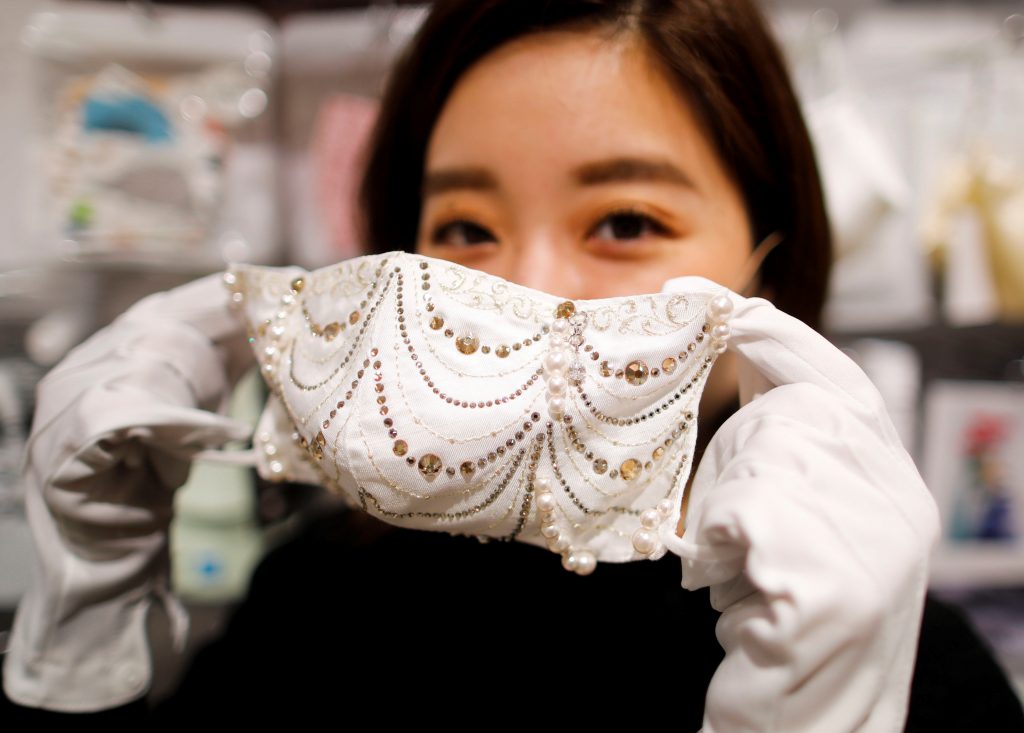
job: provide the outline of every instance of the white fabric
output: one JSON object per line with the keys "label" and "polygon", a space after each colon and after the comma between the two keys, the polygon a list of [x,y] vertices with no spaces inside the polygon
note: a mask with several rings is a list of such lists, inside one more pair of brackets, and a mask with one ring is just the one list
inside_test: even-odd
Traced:
{"label": "white fabric", "polygon": [[[717,634],[727,653],[709,688],[704,733],[743,731],[900,731],[905,718],[927,574],[927,559],[939,527],[935,505],[898,439],[875,390],[853,363],[812,330],[762,301],[728,293],[734,304],[730,345],[741,357],[741,395],[746,403],[712,439],[694,480],[684,537],[660,530],[659,539],[682,560],[682,584],[689,589],[711,585],[713,605],[723,612]],[[73,352],[38,387],[39,404],[26,466],[29,518],[37,544],[38,570],[33,588],[19,607],[4,670],[5,691],[16,703],[67,711],[98,710],[127,702],[143,694],[151,677],[144,614],[153,594],[166,587],[166,532],[173,490],[184,481],[188,459],[198,451],[246,436],[246,426],[219,415],[229,387],[252,358],[218,275],[145,300]],[[724,293],[723,288],[700,278],[679,278],[666,283],[665,293]],[[268,409],[260,426],[270,436],[288,426]],[[508,313],[493,311],[496,331]]]}
{"label": "white fabric", "polygon": [[[359,257],[314,271],[239,265],[228,276],[272,394],[258,440],[270,446],[278,476],[322,483],[380,519],[400,526],[551,546],[542,529],[554,525],[564,537],[562,556],[588,552],[600,563],[663,557],[666,548],[655,544],[659,533],[674,531],[693,457],[699,397],[717,355],[707,308],[721,286],[697,280],[684,292],[574,301],[572,316],[558,317],[555,309],[565,300],[450,262],[403,252]],[[665,508],[648,527],[651,545],[642,552],[633,545],[645,510],[656,510],[662,501]],[[549,521],[536,509],[545,479],[557,506]],[[287,459],[281,454],[294,444],[293,431],[309,453],[302,459]],[[564,412],[552,413],[552,388],[564,397]],[[438,468],[435,474],[421,472],[420,462],[429,459]],[[560,366],[549,361],[553,351],[566,356]],[[473,336],[472,348],[458,348],[463,336]],[[582,380],[572,381],[573,365]]]}
{"label": "white fabric", "polygon": [[184,609],[169,596],[168,529],[172,514],[173,491],[187,479],[190,455],[201,449],[248,437],[250,426],[223,416],[230,387],[253,361],[240,325],[230,312],[220,275],[213,275],[145,299],[73,351],[38,384],[36,412],[27,450],[24,474],[27,516],[35,543],[33,584],[18,606],[4,668],[4,692],[17,704],[78,713],[112,707],[141,696],[150,684],[151,668],[145,628],[146,613],[154,597],[168,600],[176,642],[180,648],[186,631]]}
{"label": "white fabric", "polygon": [[[736,297],[730,345],[741,357],[741,394],[750,400],[713,437],[694,478],[684,538],[669,539],[671,550],[683,558],[683,586],[692,589],[711,585],[713,607],[723,612],[716,632],[727,654],[708,690],[704,731],[902,731],[905,721],[927,580],[928,559],[939,532],[937,507],[889,419],[877,390],[854,363],[814,331],[760,299]],[[689,277],[667,282],[665,290],[692,288]]]}

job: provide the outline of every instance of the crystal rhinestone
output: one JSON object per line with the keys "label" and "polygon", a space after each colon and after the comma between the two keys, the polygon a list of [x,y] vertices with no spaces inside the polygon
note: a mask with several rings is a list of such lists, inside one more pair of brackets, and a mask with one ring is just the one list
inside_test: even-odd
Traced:
{"label": "crystal rhinestone", "polygon": [[479,339],[472,335],[461,335],[456,340],[456,348],[462,353],[467,355],[476,352],[479,346]]}
{"label": "crystal rhinestone", "polygon": [[631,362],[625,367],[624,374],[626,381],[633,385],[641,385],[647,380],[649,373],[648,365],[641,360],[636,360]]}
{"label": "crystal rhinestone", "polygon": [[605,459],[597,458],[599,459],[594,460],[592,465],[595,473],[599,474],[603,474],[607,471],[608,465]]}
{"label": "crystal rhinestone", "polygon": [[468,460],[463,462],[460,466],[460,471],[462,476],[466,479],[470,479],[474,475],[476,468],[473,462]]}
{"label": "crystal rhinestone", "polygon": [[506,344],[502,344],[495,348],[495,354],[500,358],[506,358],[510,353],[510,349]]}
{"label": "crystal rhinestone", "polygon": [[600,372],[602,376],[607,377],[611,377],[614,373],[607,360],[601,363],[600,368]]}
{"label": "crystal rhinestone", "polygon": [[433,316],[430,320],[429,324],[432,329],[438,330],[442,328],[444,324],[444,319],[440,316]]}
{"label": "crystal rhinestone", "polygon": [[664,454],[665,451],[663,447],[660,446],[655,448],[652,452],[652,458],[656,460],[660,459]]}
{"label": "crystal rhinestone", "polygon": [[431,452],[422,456],[418,462],[418,468],[423,477],[432,478],[443,468],[441,458]]}
{"label": "crystal rhinestone", "polygon": [[564,301],[557,306],[555,310],[555,316],[558,318],[569,318],[574,315],[576,311],[574,303],[570,301]]}
{"label": "crystal rhinestone", "polygon": [[675,371],[677,363],[673,357],[668,357],[663,360],[661,367],[663,372],[667,374],[671,374]]}
{"label": "crystal rhinestone", "polygon": [[297,293],[302,292],[305,282],[303,278],[299,277],[292,280],[290,284],[291,290]]}
{"label": "crystal rhinestone", "polygon": [[393,448],[393,452],[398,456],[402,456],[406,454],[408,449],[408,445],[406,441],[399,439],[394,442]]}
{"label": "crystal rhinestone", "polygon": [[353,325],[359,321],[360,315],[359,311],[355,310],[350,313],[349,318],[349,323]]}
{"label": "crystal rhinestone", "polygon": [[326,340],[330,341],[336,338],[339,334],[341,330],[341,325],[336,322],[332,322],[323,328],[323,335]]}
{"label": "crystal rhinestone", "polygon": [[579,384],[583,382],[585,377],[585,370],[581,363],[577,362],[568,367],[567,375],[568,381],[572,384]]}
{"label": "crystal rhinestone", "polygon": [[629,458],[620,465],[620,473],[623,479],[627,481],[631,481],[639,475],[642,469],[642,465],[637,459]]}
{"label": "crystal rhinestone", "polygon": [[451,329],[449,328],[444,331],[444,335],[449,338],[453,336],[455,332]]}

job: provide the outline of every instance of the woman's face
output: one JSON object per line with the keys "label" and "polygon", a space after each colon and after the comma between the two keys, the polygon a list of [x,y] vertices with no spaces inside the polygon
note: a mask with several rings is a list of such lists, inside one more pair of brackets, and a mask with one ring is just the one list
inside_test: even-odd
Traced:
{"label": "woman's face", "polygon": [[700,129],[694,113],[640,45],[608,42],[595,34],[548,32],[520,38],[493,51],[470,68],[455,86],[433,130],[427,152],[422,211],[417,238],[417,252],[482,270],[516,283],[570,299],[587,299],[658,292],[669,277],[697,274],[737,289],[744,284],[736,282],[751,250],[748,219],[741,195]]}

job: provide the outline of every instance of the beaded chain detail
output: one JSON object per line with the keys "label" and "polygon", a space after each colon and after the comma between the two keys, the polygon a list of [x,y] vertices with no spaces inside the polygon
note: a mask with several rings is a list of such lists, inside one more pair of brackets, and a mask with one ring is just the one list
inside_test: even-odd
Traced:
{"label": "beaded chain detail", "polygon": [[724,292],[675,293],[589,301],[559,299],[456,264],[403,252],[361,257],[315,271],[239,265],[224,275],[230,302],[248,326],[247,336],[264,378],[290,424],[286,438],[265,429],[259,437],[273,479],[315,475],[352,504],[400,526],[441,530],[488,540],[529,542],[560,554],[563,568],[584,576],[594,572],[600,558],[615,562],[661,557],[665,550],[658,533],[674,530],[694,446],[697,403],[715,358],[727,348],[733,302]]}

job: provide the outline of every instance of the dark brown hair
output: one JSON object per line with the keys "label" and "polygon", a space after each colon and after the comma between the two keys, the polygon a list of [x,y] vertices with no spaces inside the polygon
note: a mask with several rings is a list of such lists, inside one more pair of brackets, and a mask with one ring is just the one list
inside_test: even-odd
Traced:
{"label": "dark brown hair", "polygon": [[745,0],[438,0],[391,74],[368,151],[360,196],[360,230],[370,252],[414,251],[422,203],[421,190],[428,140],[445,102],[461,75],[486,54],[514,38],[549,30],[607,30],[636,34],[650,49],[702,121],[706,134],[743,194],[755,244],[777,230],[785,240],[764,261],[760,279],[778,307],[818,329],[831,263],[831,240],[820,180],[809,136],[780,53],[758,8]]}

